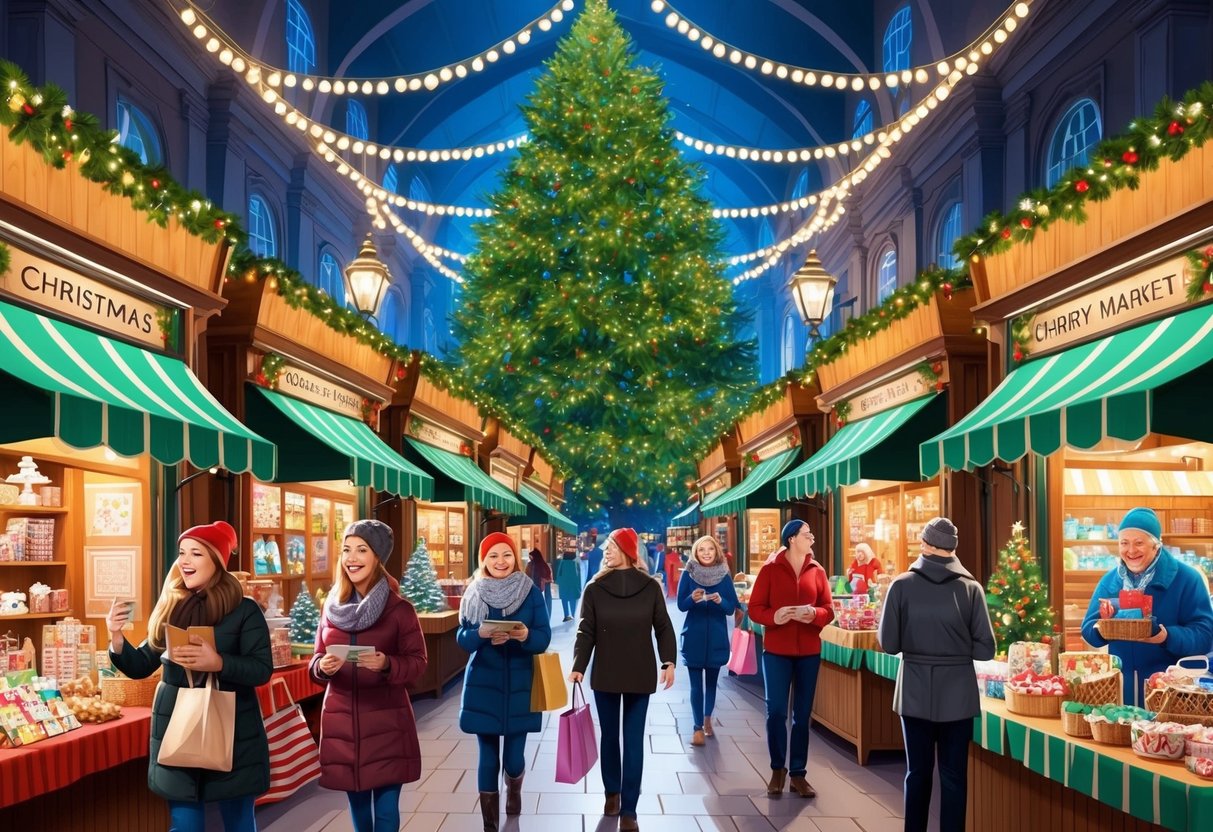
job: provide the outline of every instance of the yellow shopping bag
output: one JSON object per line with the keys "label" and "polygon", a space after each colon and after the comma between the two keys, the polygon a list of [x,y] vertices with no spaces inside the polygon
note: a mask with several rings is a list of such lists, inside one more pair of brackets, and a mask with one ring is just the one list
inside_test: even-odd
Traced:
{"label": "yellow shopping bag", "polygon": [[535,655],[533,659],[533,679],[531,692],[530,709],[534,712],[557,710],[564,708],[568,702],[568,695],[560,662],[559,654],[550,652]]}

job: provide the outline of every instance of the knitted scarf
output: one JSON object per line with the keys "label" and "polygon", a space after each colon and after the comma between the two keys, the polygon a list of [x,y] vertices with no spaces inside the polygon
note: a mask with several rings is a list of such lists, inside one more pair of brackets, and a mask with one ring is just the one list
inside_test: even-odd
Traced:
{"label": "knitted scarf", "polygon": [[705,566],[693,557],[686,565],[686,571],[695,582],[703,587],[710,587],[714,586],[726,578],[730,573],[727,563]]}
{"label": "knitted scarf", "polygon": [[490,608],[501,610],[503,615],[510,616],[521,607],[533,585],[531,580],[524,572],[515,572],[504,578],[496,578],[478,577],[472,581],[463,594],[460,605],[460,618],[476,627],[489,617]]}
{"label": "knitted scarf", "polygon": [[1148,568],[1139,574],[1135,574],[1129,571],[1122,560],[1118,565],[1117,569],[1122,582],[1122,589],[1127,590],[1146,589],[1152,580],[1162,554],[1161,549]]}
{"label": "knitted scarf", "polygon": [[336,593],[330,594],[325,604],[325,615],[330,624],[345,632],[360,632],[369,628],[378,621],[384,610],[390,594],[389,581],[382,577],[365,596],[360,597],[355,590],[348,602],[342,603],[337,600]]}

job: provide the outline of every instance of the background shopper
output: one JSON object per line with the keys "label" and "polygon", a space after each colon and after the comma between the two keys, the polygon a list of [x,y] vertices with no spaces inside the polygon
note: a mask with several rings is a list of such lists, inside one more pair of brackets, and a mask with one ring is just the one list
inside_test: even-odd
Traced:
{"label": "background shopper", "polygon": [[704,746],[706,736],[713,736],[712,718],[720,668],[729,662],[730,648],[727,620],[739,606],[730,571],[719,543],[713,536],[704,536],[696,540],[678,587],[678,608],[686,613],[682,630],[682,656],[689,672],[693,723],[692,746]]}
{"label": "background shopper", "polygon": [[958,541],[956,528],[948,518],[932,518],[921,532],[919,559],[891,585],[886,597],[879,628],[879,644],[890,654],[902,653],[894,697],[894,710],[901,715],[908,769],[904,783],[905,829],[910,832],[927,830],[935,764],[938,760],[941,785],[940,832],[963,832],[965,827],[968,745],[972,735],[972,719],[981,712],[973,660],[988,661],[995,655],[995,643],[983,588],[954,556]]}
{"label": "background shopper", "polygon": [[574,552],[564,552],[555,567],[555,578],[561,600],[563,613],[563,621],[567,622],[573,620],[582,589],[581,564]]}
{"label": "background shopper", "polygon": [[530,550],[528,562],[526,566],[526,573],[540,592],[543,598],[547,614],[550,620],[553,600],[551,585],[553,581],[553,571],[551,566],[544,557],[541,551],[537,547]]}

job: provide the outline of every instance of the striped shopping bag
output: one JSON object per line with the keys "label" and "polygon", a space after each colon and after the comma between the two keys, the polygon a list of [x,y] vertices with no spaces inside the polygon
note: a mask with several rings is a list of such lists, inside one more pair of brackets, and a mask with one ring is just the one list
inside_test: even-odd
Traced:
{"label": "striped shopping bag", "polygon": [[271,681],[270,692],[271,706],[275,706],[274,690],[281,685],[289,705],[271,714],[264,722],[269,745],[270,759],[270,789],[255,800],[255,804],[260,805],[280,801],[295,793],[303,786],[319,778],[320,768],[318,748],[300,708],[294,701],[284,680],[276,678]]}

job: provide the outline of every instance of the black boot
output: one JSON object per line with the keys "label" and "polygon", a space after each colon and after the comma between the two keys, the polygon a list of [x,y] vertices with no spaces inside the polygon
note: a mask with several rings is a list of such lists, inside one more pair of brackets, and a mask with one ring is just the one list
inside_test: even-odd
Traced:
{"label": "black boot", "polygon": [[480,804],[483,820],[484,832],[498,832],[500,804],[500,792],[480,792]]}
{"label": "black boot", "polygon": [[507,817],[521,814],[521,801],[522,787],[525,771],[516,777],[512,777],[506,774],[505,779],[507,787],[506,810]]}

